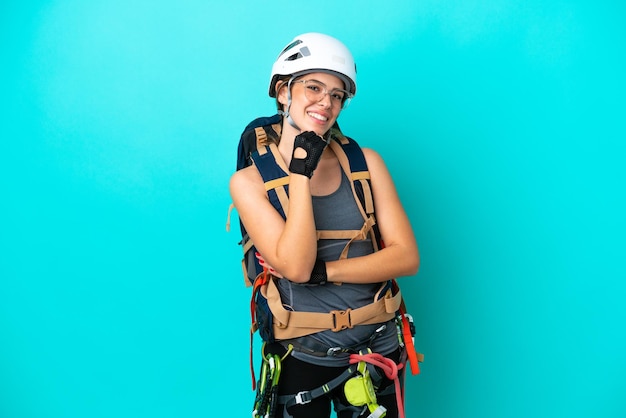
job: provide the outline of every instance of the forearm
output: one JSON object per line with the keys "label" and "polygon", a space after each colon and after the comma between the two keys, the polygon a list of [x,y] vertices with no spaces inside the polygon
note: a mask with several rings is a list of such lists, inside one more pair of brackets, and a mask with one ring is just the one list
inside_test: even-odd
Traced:
{"label": "forearm", "polygon": [[288,211],[284,229],[277,243],[276,254],[280,263],[274,267],[285,277],[294,282],[303,283],[308,281],[316,258],[317,248],[317,235],[313,213],[310,180],[317,166],[327,144],[319,135],[311,131],[299,133],[295,138],[291,159],[289,163],[290,178],[289,189],[289,200]]}
{"label": "forearm", "polygon": [[363,149],[370,173],[372,191],[376,207],[377,221],[381,235],[386,244],[384,248],[369,255],[325,263],[329,282],[357,283],[375,283],[403,276],[411,276],[417,273],[419,265],[419,254],[417,244],[408,218],[402,206],[390,175],[381,157],[371,149]]}
{"label": "forearm", "polygon": [[404,276],[411,276],[416,274],[419,266],[419,254],[416,246],[410,245],[406,246],[396,245],[391,245],[381,250],[365,256],[333,261],[326,263],[327,279],[329,282],[352,283],[376,283]]}
{"label": "forearm", "polygon": [[278,262],[274,267],[285,277],[294,282],[307,282],[317,254],[317,234],[313,215],[312,202],[308,178],[301,175],[291,175],[290,182],[290,194],[287,217],[284,229],[277,243],[276,254]]}

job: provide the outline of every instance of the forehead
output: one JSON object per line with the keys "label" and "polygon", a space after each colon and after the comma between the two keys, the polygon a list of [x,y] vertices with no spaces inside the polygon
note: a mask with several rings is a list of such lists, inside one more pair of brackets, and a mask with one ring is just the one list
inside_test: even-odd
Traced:
{"label": "forehead", "polygon": [[303,76],[302,79],[307,80],[316,80],[325,84],[327,88],[333,89],[337,88],[338,89],[345,89],[343,81],[338,77],[334,75],[328,73],[320,72],[310,73]]}

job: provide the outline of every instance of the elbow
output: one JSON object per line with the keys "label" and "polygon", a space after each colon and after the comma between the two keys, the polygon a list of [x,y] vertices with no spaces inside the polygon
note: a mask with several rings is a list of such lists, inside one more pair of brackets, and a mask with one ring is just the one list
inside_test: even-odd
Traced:
{"label": "elbow", "polygon": [[308,282],[309,282],[311,275],[310,273],[306,273],[302,272],[299,273],[294,271],[293,273],[289,275],[285,275],[285,278],[294,283],[300,284],[304,284]]}
{"label": "elbow", "polygon": [[417,257],[412,265],[411,264],[410,271],[410,276],[416,275],[419,269],[420,263],[419,256],[418,259]]}
{"label": "elbow", "polygon": [[289,281],[299,284],[304,284],[310,281],[310,274],[306,274],[308,275],[303,275],[289,276]]}
{"label": "elbow", "polygon": [[407,258],[407,276],[411,276],[416,275],[419,269],[420,265],[420,260],[419,253],[416,252],[413,256]]}
{"label": "elbow", "polygon": [[[398,261],[395,264],[397,268],[395,275],[405,277],[417,275],[420,264],[419,252],[415,246],[398,246],[397,249],[398,252],[394,255],[394,259]],[[385,248],[392,248],[391,245]]]}
{"label": "elbow", "polygon": [[308,266],[297,266],[292,264],[282,269],[281,273],[285,278],[294,283],[303,284],[309,282],[311,275],[312,267],[308,269]]}

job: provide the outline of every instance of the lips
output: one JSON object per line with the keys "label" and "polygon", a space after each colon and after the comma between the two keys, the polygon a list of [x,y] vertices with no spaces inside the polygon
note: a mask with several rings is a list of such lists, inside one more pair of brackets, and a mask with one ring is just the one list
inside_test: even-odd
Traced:
{"label": "lips", "polygon": [[324,122],[328,121],[328,117],[325,116],[318,113],[312,112],[307,112],[307,115],[313,118],[322,122]]}

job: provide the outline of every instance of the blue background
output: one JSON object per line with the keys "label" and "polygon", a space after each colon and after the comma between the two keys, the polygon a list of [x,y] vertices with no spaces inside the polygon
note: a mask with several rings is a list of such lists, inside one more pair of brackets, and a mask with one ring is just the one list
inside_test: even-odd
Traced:
{"label": "blue background", "polygon": [[231,233],[224,231],[229,199],[227,186],[241,129],[252,119],[275,111],[266,91],[271,65],[279,50],[298,33],[318,30],[338,37],[352,49],[359,68],[359,93],[340,121],[345,132],[381,153],[389,165],[417,235],[423,262],[417,277],[400,279],[417,326],[417,349],[427,354],[421,375],[407,378],[407,417],[626,417],[624,218],[625,84],[625,7],[618,1],[467,0],[463,1],[256,2],[61,0],[57,1],[3,1],[0,10],[0,418],[169,417],[249,416],[253,398],[248,367],[249,290],[243,286],[236,212]]}

